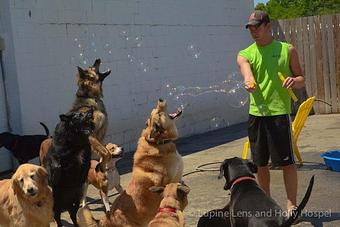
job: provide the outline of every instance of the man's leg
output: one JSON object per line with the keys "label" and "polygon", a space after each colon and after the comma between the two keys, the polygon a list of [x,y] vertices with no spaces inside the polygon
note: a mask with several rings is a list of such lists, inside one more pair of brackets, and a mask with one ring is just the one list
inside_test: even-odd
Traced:
{"label": "man's leg", "polygon": [[269,167],[267,166],[258,166],[257,179],[258,182],[260,186],[265,192],[269,197],[270,195],[270,174]]}
{"label": "man's leg", "polygon": [[296,206],[297,188],[298,181],[297,176],[297,169],[295,164],[291,164],[291,165],[284,166],[282,167],[283,171],[283,175],[284,179],[285,187],[287,195],[287,208],[288,210],[295,206]]}

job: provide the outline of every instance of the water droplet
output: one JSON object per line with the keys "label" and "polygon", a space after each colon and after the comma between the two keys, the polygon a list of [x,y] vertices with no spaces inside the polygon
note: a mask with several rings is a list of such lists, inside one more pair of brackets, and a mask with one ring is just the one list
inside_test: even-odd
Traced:
{"label": "water droplet", "polygon": [[218,117],[213,117],[210,121],[210,128],[212,129],[216,129],[220,128],[224,126],[224,120],[222,118]]}
{"label": "water droplet", "polygon": [[190,44],[187,48],[188,51],[190,56],[191,56],[195,59],[198,59],[200,57],[201,53],[200,48],[194,45],[195,44]]}

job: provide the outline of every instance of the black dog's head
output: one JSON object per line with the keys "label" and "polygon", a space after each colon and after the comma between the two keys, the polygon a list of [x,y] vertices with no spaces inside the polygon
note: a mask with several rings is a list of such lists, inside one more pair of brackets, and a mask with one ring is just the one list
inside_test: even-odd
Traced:
{"label": "black dog's head", "polygon": [[94,129],[93,116],[93,112],[94,112],[93,108],[91,108],[86,112],[69,112],[65,114],[62,114],[59,116],[64,129],[65,130],[74,135],[78,135],[76,134],[88,136],[92,133]]}
{"label": "black dog's head", "polygon": [[221,164],[220,169],[219,179],[223,177],[224,175],[226,182],[224,188],[226,190],[230,189],[234,181],[239,178],[245,176],[249,176],[253,177],[254,175],[252,174],[257,173],[257,166],[252,162],[245,159],[237,158],[239,157],[233,157],[235,158],[225,159],[223,163]]}
{"label": "black dog's head", "polygon": [[109,70],[103,73],[99,72],[99,67],[101,63],[101,59],[96,59],[96,60],[92,67],[90,67],[86,69],[82,69],[82,68],[78,66],[78,74],[77,76],[78,80],[77,84],[78,84],[77,96],[93,98],[99,98],[103,96],[102,87],[102,83],[105,78],[112,72]]}

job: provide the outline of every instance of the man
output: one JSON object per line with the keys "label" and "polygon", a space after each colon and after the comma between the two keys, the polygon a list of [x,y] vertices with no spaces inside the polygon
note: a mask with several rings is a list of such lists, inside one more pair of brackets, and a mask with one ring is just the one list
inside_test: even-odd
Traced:
{"label": "man", "polygon": [[[287,89],[304,87],[304,79],[300,65],[296,49],[290,44],[274,40],[271,34],[271,26],[268,14],[262,11],[255,11],[250,16],[246,26],[255,42],[247,48],[239,52],[237,60],[241,73],[244,78],[245,88],[250,94],[250,104],[248,126],[248,132],[253,162],[258,166],[257,180],[262,189],[270,196],[270,174],[268,164],[269,158],[271,158],[272,165],[282,167],[285,187],[287,195],[287,208],[290,213],[296,209],[297,183],[297,171],[293,153],[290,116],[291,110],[290,96]],[[283,83],[278,76],[278,71],[287,76]]]}

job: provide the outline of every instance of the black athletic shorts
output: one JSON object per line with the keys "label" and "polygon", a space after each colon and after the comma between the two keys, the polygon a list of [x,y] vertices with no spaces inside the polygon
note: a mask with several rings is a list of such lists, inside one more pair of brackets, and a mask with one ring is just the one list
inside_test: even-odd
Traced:
{"label": "black athletic shorts", "polygon": [[267,166],[270,158],[273,166],[284,166],[289,165],[295,163],[292,144],[293,140],[291,130],[291,121],[289,115],[267,116],[257,116],[249,115],[248,126],[248,134],[253,162],[258,166]]}

